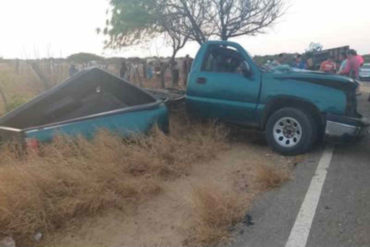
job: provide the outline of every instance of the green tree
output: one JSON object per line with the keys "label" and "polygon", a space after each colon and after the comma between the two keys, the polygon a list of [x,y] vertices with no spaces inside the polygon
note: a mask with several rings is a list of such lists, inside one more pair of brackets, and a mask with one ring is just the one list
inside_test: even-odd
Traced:
{"label": "green tree", "polygon": [[312,42],[308,45],[310,46],[306,49],[306,52],[317,53],[322,51],[323,49],[323,45],[317,42]]}
{"label": "green tree", "polygon": [[245,35],[254,35],[265,31],[265,29],[273,24],[284,12],[284,7],[283,0],[111,0],[112,11],[111,16],[106,22],[106,26],[103,31],[109,38],[106,43],[107,47],[118,48],[122,46],[136,44],[150,39],[159,34],[172,32],[171,33],[202,44],[211,37],[217,37],[224,40]]}
{"label": "green tree", "polygon": [[[181,26],[184,21],[184,17],[176,12],[170,11],[171,9],[167,4],[167,0],[111,0],[112,9],[110,19],[106,19],[106,26],[102,32],[109,37],[108,38],[105,43],[106,47],[117,49],[125,46],[136,45],[147,42],[156,37],[163,37],[167,43],[169,43],[172,49],[172,56],[169,64],[163,65],[165,70],[171,65],[172,65],[179,50],[183,48],[188,40],[188,35],[178,31],[178,27]],[[164,74],[162,74],[161,79],[162,87],[164,84]],[[97,29],[98,33],[100,33],[102,29]]]}
{"label": "green tree", "polygon": [[76,53],[78,54],[69,55],[71,56],[67,57],[67,60],[71,62],[80,64],[83,63],[87,63],[91,61],[100,61],[104,60],[104,58],[100,56],[94,54],[88,53]]}
{"label": "green tree", "polygon": [[[174,58],[179,50],[184,46],[188,39],[188,35],[178,31],[178,27],[183,23],[184,18],[177,13],[169,10],[171,9],[167,4],[167,0],[111,0],[112,9],[110,15],[110,19],[106,19],[106,25],[102,32],[109,38],[105,41],[106,47],[117,49],[126,46],[135,45],[147,42],[156,37],[164,37],[170,44],[173,49],[173,53],[172,57]],[[98,33],[102,31],[101,29],[97,29]]]}
{"label": "green tree", "polygon": [[[153,0],[111,0],[110,3],[112,7],[110,14],[110,19],[106,19],[106,25],[102,32],[110,37],[105,43],[106,46],[112,48],[119,48],[123,46],[138,44],[139,43],[152,38],[162,32],[161,28],[158,24],[156,13],[156,2]],[[102,30],[98,28],[98,34]]]}

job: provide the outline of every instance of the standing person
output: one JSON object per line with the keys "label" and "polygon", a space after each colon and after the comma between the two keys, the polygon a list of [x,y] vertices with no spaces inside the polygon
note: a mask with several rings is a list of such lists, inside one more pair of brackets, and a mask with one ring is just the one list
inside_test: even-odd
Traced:
{"label": "standing person", "polygon": [[179,77],[179,68],[178,64],[176,60],[173,60],[171,63],[171,69],[172,81],[172,85],[176,87],[177,85],[178,87]]}
{"label": "standing person", "polygon": [[137,61],[134,61],[132,64],[132,75],[131,73],[132,78],[132,82],[140,86],[140,87],[142,86],[141,82],[140,73],[140,64],[137,64]]}
{"label": "standing person", "polygon": [[303,60],[302,55],[298,54],[297,54],[294,65],[292,66],[299,69],[306,69],[307,66],[305,61]]}
{"label": "standing person", "polygon": [[340,56],[340,59],[341,63],[339,69],[337,73],[340,74],[343,72],[346,67],[348,61],[347,57],[347,53],[343,52],[342,52]]}
{"label": "standing person", "polygon": [[120,78],[125,79],[126,79],[127,73],[127,69],[128,69],[125,61],[123,61],[120,68]]}
{"label": "standing person", "polygon": [[153,75],[153,63],[151,62],[150,61],[146,67],[146,78],[150,80],[152,79]]}
{"label": "standing person", "polygon": [[143,80],[144,80],[146,76],[145,75],[144,65],[143,63],[139,61],[137,65],[137,71],[138,77],[137,75],[139,82],[139,84],[141,84]]}
{"label": "standing person", "polygon": [[75,65],[73,64],[72,64],[69,69],[69,76],[71,77],[78,73],[78,71]]}
{"label": "standing person", "polygon": [[364,61],[362,57],[360,56],[358,56],[357,52],[354,50],[352,49],[348,51],[347,56],[348,62],[347,60],[346,67],[341,72],[340,74],[342,75],[346,75],[354,79],[358,79],[359,77],[359,72],[360,68],[363,64]]}
{"label": "standing person", "polygon": [[167,63],[166,63],[162,61],[160,63],[160,79],[161,87],[164,88],[165,88],[166,85],[165,84],[166,75],[167,67],[168,66]]}
{"label": "standing person", "polygon": [[353,50],[353,55],[354,53],[355,58],[358,62],[360,65],[361,68],[364,64],[364,59],[360,54],[359,56],[355,50]]}
{"label": "standing person", "polygon": [[271,63],[270,65],[273,67],[276,67],[284,64],[285,62],[285,55],[286,54],[283,53],[279,54],[277,58],[272,62]]}
{"label": "standing person", "polygon": [[159,60],[157,60],[154,67],[154,70],[156,78],[159,79],[161,74],[162,62]]}
{"label": "standing person", "polygon": [[336,64],[333,60],[331,56],[332,55],[328,55],[327,59],[321,63],[320,67],[320,71],[328,73],[335,73],[336,71]]}
{"label": "standing person", "polygon": [[314,67],[314,62],[312,54],[310,54],[309,56],[308,54],[308,58],[306,62],[306,67],[308,70],[312,70],[316,69]]}
{"label": "standing person", "polygon": [[147,67],[148,65],[146,60],[145,60],[142,62],[143,66],[143,77],[146,81],[148,79],[147,76],[147,72],[146,74],[147,70]]}
{"label": "standing person", "polygon": [[192,64],[192,60],[189,55],[186,55],[185,60],[183,62],[183,68],[184,78],[183,76],[184,80],[184,85],[188,84],[187,83],[188,77],[188,75],[190,72]]}

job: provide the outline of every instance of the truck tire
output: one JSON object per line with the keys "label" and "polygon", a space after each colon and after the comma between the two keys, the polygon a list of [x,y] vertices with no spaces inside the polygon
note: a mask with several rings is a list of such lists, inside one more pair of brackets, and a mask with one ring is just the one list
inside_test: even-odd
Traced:
{"label": "truck tire", "polygon": [[268,119],[266,127],[266,137],[267,141],[273,150],[284,155],[295,155],[304,153],[308,151],[316,140],[318,135],[318,125],[312,115],[305,111],[297,108],[286,107],[274,112]]}

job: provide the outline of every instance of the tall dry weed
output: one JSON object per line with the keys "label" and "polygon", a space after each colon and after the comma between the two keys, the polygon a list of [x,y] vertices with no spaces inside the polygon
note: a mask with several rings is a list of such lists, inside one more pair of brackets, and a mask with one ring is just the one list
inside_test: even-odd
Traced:
{"label": "tall dry weed", "polygon": [[11,235],[22,242],[30,242],[30,236],[38,231],[46,232],[55,230],[65,225],[71,220],[79,217],[95,215],[107,209],[116,208],[124,210],[129,205],[135,205],[161,192],[161,179],[172,179],[185,174],[191,165],[196,162],[212,158],[222,149],[226,147],[225,140],[225,132],[219,127],[209,124],[192,124],[182,119],[171,122],[171,135],[166,135],[158,130],[153,130],[152,134],[146,137],[139,137],[128,140],[124,140],[106,131],[100,131],[93,140],[87,140],[81,137],[74,139],[61,136],[54,139],[52,143],[41,146],[39,152],[30,152],[22,156],[15,154],[10,145],[1,147],[0,156],[0,235]]}
{"label": "tall dry weed", "polygon": [[248,198],[244,198],[235,192],[231,191],[222,191],[222,189],[214,186],[209,186],[205,187],[201,187],[194,189],[193,193],[194,211],[194,226],[192,237],[187,244],[191,246],[212,246],[221,244],[227,242],[231,236],[231,232],[230,228],[236,224],[241,222],[248,208],[250,201]]}
{"label": "tall dry weed", "polygon": [[[58,84],[68,78],[68,69],[69,65],[65,63],[55,65],[49,61],[29,61],[23,60],[18,63],[17,67],[15,63],[10,62],[1,64],[0,69],[0,88],[1,92],[0,103],[0,113],[3,114],[14,109],[27,102],[38,94]],[[43,82],[37,74],[32,68],[31,63],[37,63],[43,76],[47,82]]]}
{"label": "tall dry weed", "polygon": [[273,189],[278,187],[285,182],[287,182],[291,177],[291,172],[287,168],[277,167],[265,164],[260,164],[256,169],[256,180],[257,184],[259,184],[260,189],[265,190]]}

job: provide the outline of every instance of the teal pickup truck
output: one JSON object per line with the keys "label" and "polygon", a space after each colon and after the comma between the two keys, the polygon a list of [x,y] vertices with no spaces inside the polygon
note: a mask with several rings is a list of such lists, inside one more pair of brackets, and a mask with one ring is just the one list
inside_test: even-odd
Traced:
{"label": "teal pickup truck", "polygon": [[298,154],[306,152],[312,147],[314,143],[325,135],[333,137],[349,137],[358,136],[366,125],[357,111],[357,90],[359,86],[358,82],[346,77],[309,71],[297,70],[282,66],[272,70],[258,67],[247,52],[237,43],[222,41],[211,41],[202,45],[196,56],[189,76],[186,95],[186,105],[189,113],[203,118],[216,119],[243,126],[251,126],[265,131],[266,138],[269,144],[274,150],[283,154]]}
{"label": "teal pickup truck", "polygon": [[55,135],[62,134],[73,136],[81,135],[90,138],[100,129],[107,129],[123,136],[146,133],[155,125],[164,130],[168,131],[168,109],[165,104],[181,103],[185,95],[186,106],[189,113],[198,117],[214,119],[243,126],[255,127],[265,132],[267,141],[274,150],[283,154],[297,154],[307,152],[317,140],[321,139],[324,135],[342,138],[358,136],[366,126],[357,110],[357,91],[359,84],[354,80],[340,76],[308,71],[296,70],[284,66],[273,69],[262,68],[257,66],[246,51],[238,43],[219,41],[211,41],[202,45],[193,63],[185,93],[158,90],[143,90],[102,70],[96,69],[82,72],[63,83],[49,90],[22,106],[0,118],[0,141],[17,138],[26,143],[45,142],[52,140]]}

